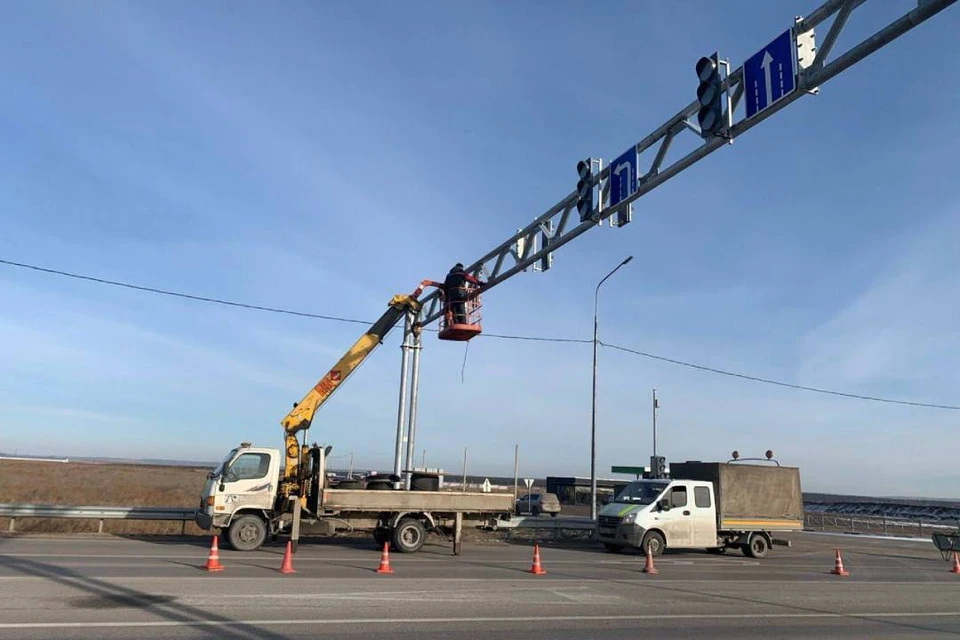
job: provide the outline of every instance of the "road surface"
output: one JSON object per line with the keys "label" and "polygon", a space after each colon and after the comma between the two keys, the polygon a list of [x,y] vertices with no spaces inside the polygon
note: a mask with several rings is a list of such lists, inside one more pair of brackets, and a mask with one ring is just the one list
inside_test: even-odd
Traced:
{"label": "road surface", "polygon": [[[379,551],[366,541],[306,542],[293,557],[294,575],[279,574],[283,550],[280,544],[247,554],[220,548],[223,573],[203,572],[210,539],[170,538],[0,537],[0,637],[7,639],[194,638],[261,639],[366,637],[488,639],[687,637],[731,638],[806,637],[952,637],[960,635],[960,580],[930,543],[797,534],[792,548],[775,547],[762,562],[735,553],[719,556],[698,552],[668,553],[656,560],[657,576],[644,574],[641,555],[613,555],[587,544],[540,547],[545,576],[530,575],[532,548],[527,542],[464,545],[463,556],[453,557],[447,544],[431,546],[414,555],[390,554],[394,575],[378,575]],[[849,577],[832,576],[835,546],[840,546]]]}

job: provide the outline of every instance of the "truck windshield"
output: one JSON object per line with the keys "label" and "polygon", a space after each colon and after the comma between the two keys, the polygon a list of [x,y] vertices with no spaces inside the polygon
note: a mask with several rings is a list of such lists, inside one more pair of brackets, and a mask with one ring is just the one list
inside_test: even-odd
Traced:
{"label": "truck windshield", "polygon": [[640,481],[629,483],[617,497],[615,501],[619,503],[626,503],[646,505],[652,504],[668,485],[668,481]]}
{"label": "truck windshield", "polygon": [[226,468],[230,462],[233,458],[237,450],[234,449],[229,452],[221,462],[210,472],[209,477],[215,477],[222,476]]}

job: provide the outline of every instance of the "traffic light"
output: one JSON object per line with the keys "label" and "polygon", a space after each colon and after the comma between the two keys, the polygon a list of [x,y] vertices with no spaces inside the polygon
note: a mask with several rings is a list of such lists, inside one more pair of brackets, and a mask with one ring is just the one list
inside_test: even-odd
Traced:
{"label": "traffic light", "polygon": [[661,479],[666,477],[666,460],[664,456],[651,456],[650,461],[651,473],[651,477],[655,479]]}
{"label": "traffic light", "polygon": [[724,125],[722,98],[722,80],[720,75],[718,54],[714,52],[712,56],[700,58],[696,66],[696,72],[699,79],[699,84],[696,93],[700,106],[697,116],[701,131],[701,136],[705,138],[715,136],[722,132]]}
{"label": "traffic light", "polygon": [[583,222],[589,219],[594,208],[593,189],[593,158],[588,158],[577,163],[577,170],[579,177],[577,184],[577,207],[580,217],[580,221]]}

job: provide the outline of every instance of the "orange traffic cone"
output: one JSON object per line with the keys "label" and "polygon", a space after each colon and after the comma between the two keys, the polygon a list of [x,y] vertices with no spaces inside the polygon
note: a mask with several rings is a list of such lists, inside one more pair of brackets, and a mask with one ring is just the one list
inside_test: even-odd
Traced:
{"label": "orange traffic cone", "polygon": [[652,554],[648,546],[646,550],[646,558],[645,565],[642,571],[645,573],[652,575],[656,575],[660,572],[654,566]]}
{"label": "orange traffic cone", "polygon": [[207,561],[203,568],[207,571],[212,572],[224,571],[224,567],[219,563],[218,542],[218,536],[214,535],[213,538]]}
{"label": "orange traffic cone", "polygon": [[950,572],[956,574],[960,574],[960,559],[958,559],[958,553],[954,550],[953,557],[953,564]]}
{"label": "orange traffic cone", "polygon": [[385,574],[392,574],[393,572],[389,562],[389,551],[388,549],[389,543],[385,542],[384,544],[380,562],[379,566],[376,570],[376,573]]}
{"label": "orange traffic cone", "polygon": [[538,543],[535,543],[533,561],[532,566],[529,572],[535,575],[545,575],[547,572],[543,569],[541,565],[539,551],[539,547]]}
{"label": "orange traffic cone", "polygon": [[849,572],[844,569],[839,548],[837,548],[835,552],[835,566],[831,573],[832,574],[842,576],[848,576]]}
{"label": "orange traffic cone", "polygon": [[279,572],[285,574],[296,573],[292,566],[292,542],[288,540],[282,563]]}

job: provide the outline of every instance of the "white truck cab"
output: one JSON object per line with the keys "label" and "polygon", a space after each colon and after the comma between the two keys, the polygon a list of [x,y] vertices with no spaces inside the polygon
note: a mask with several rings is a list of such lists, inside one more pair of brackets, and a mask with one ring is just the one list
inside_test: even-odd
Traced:
{"label": "white truck cab", "polygon": [[260,535],[259,531],[244,531],[240,520],[244,514],[253,514],[262,522],[273,509],[280,476],[280,451],[273,448],[252,447],[247,443],[243,443],[228,454],[217,467],[208,474],[196,520],[203,529],[214,527],[232,529],[240,524],[232,535]]}
{"label": "white truck cab", "polygon": [[641,480],[631,483],[616,497],[616,501],[605,506],[598,516],[598,536],[610,551],[617,551],[624,547],[649,548],[652,555],[658,555],[666,548],[709,548],[718,546],[717,517],[713,486],[710,482],[694,481]]}

